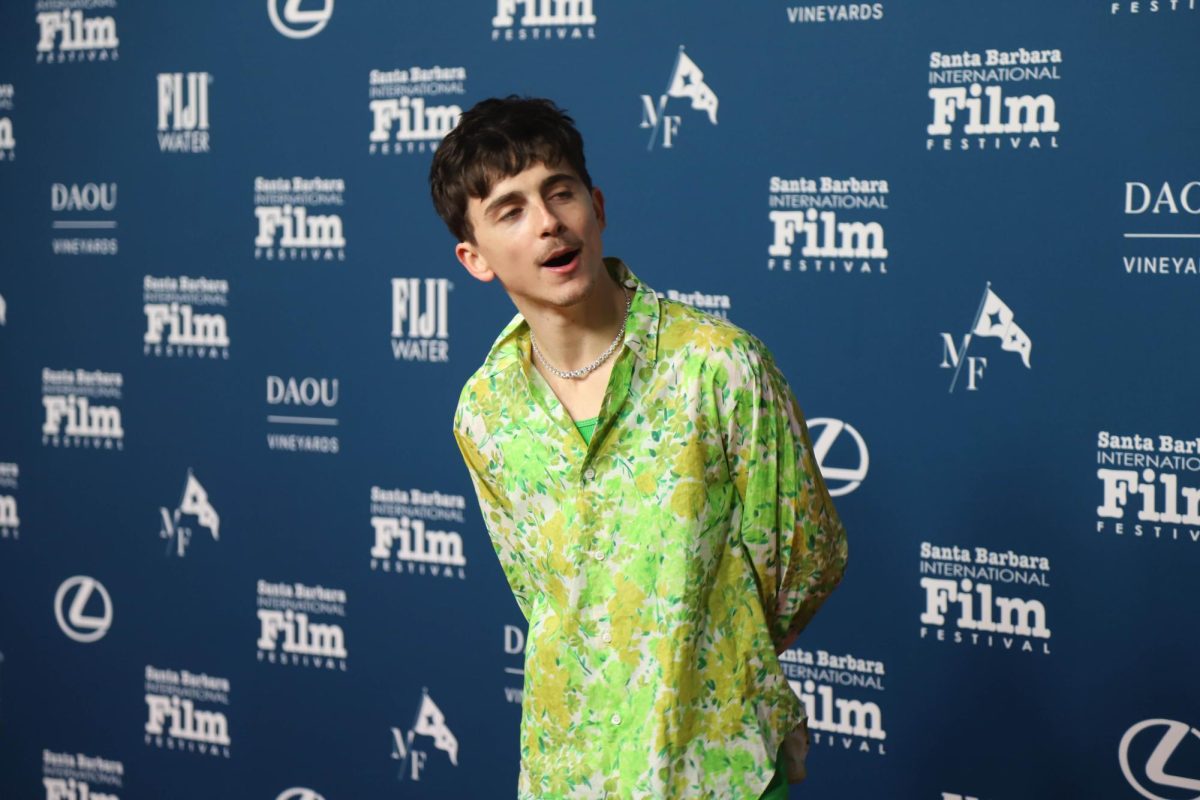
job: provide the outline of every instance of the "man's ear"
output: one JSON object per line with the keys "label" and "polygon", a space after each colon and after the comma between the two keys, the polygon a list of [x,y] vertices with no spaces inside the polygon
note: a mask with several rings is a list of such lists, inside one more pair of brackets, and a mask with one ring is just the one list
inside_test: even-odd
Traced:
{"label": "man's ear", "polygon": [[603,194],[599,188],[593,186],[592,193],[592,198],[594,211],[599,224],[601,232],[606,228],[605,203]]}
{"label": "man's ear", "polygon": [[474,244],[467,242],[459,242],[455,248],[455,254],[459,261],[474,278],[485,282],[493,280],[496,276],[488,265],[487,261]]}

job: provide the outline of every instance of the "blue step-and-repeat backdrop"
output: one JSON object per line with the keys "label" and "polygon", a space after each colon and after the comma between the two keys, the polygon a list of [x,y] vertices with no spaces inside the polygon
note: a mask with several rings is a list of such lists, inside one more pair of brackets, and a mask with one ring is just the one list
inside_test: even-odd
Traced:
{"label": "blue step-and-repeat backdrop", "polygon": [[774,351],[811,423],[814,446],[851,538],[848,577],[781,664],[811,716],[810,778],[790,796],[839,800],[1028,800],[1032,798],[1194,800],[1200,796],[1200,417],[1196,410],[1200,356],[1200,9],[1196,0],[921,2],[478,0],[460,2],[13,0],[0,11],[0,797],[17,799],[241,798],[294,799],[515,797],[525,628],[490,546],[449,426],[458,391],[514,309],[497,285],[472,281],[430,205],[426,177],[433,151],[463,110],[484,97],[514,93],[553,97],[576,118],[610,214],[605,246],[656,290],[747,327]]}

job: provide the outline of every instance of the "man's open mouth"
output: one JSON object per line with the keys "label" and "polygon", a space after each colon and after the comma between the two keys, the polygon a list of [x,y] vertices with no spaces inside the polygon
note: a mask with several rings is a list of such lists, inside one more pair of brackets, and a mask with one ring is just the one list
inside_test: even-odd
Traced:
{"label": "man's open mouth", "polygon": [[562,253],[551,258],[543,262],[542,266],[549,267],[563,267],[570,263],[579,253],[579,249],[573,249]]}

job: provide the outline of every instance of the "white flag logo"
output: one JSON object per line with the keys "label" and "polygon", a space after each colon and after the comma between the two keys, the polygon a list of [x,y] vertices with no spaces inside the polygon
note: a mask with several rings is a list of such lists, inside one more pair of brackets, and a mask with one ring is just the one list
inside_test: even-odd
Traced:
{"label": "white flag logo", "polygon": [[444,715],[428,694],[424,694],[416,723],[413,729],[414,734],[433,737],[436,747],[448,753],[451,763],[457,767],[457,754],[458,744],[456,739],[445,723]]}
{"label": "white flag logo", "polygon": [[718,99],[715,93],[703,80],[703,72],[681,47],[667,94],[671,97],[682,98],[691,98],[691,108],[706,111],[713,125],[717,124]]}
{"label": "white flag logo", "polygon": [[1019,353],[1026,368],[1030,367],[1030,354],[1032,343],[1029,337],[1014,321],[1014,313],[989,287],[986,292],[982,310],[972,332],[978,336],[997,337],[1002,340],[1002,350]]}

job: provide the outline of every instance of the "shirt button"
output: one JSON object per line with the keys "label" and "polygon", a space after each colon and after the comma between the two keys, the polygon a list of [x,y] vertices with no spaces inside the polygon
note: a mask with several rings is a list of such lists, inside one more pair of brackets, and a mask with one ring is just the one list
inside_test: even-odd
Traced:
{"label": "shirt button", "polygon": [[612,639],[611,633],[605,632],[602,637],[603,641],[606,643],[611,643]]}
{"label": "shirt button", "polygon": [[594,554],[596,561],[605,561],[605,554],[602,552],[597,552]]}
{"label": "shirt button", "polygon": [[619,725],[621,722],[621,718],[619,714],[613,714],[611,718],[611,723],[614,725]]}
{"label": "shirt button", "polygon": [[589,467],[584,473],[584,478],[588,481],[592,481],[595,477],[595,470]]}

